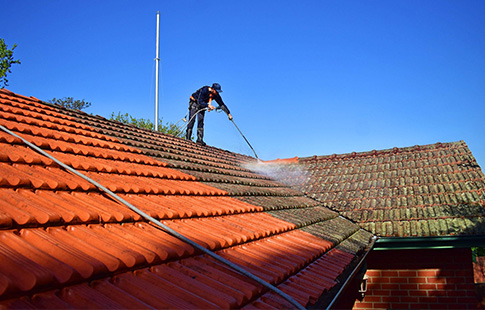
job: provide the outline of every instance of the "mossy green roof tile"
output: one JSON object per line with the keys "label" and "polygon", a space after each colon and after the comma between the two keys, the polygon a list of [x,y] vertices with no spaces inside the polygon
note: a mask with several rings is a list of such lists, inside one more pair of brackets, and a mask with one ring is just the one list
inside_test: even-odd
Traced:
{"label": "mossy green roof tile", "polygon": [[[301,158],[288,164],[283,161],[278,163],[281,174],[280,182],[290,184],[291,176],[295,171],[299,171],[303,177],[300,183],[291,185],[336,211],[360,224],[364,228],[380,236],[390,237],[397,236],[434,236],[482,234],[485,229],[483,222],[485,212],[485,177],[468,147],[464,141],[447,143],[439,143],[427,145],[346,154]],[[286,170],[288,177],[283,176]]]}

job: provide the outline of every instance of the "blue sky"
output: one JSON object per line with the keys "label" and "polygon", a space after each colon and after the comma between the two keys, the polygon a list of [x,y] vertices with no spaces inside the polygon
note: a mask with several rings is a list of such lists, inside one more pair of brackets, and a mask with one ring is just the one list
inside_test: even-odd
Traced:
{"label": "blue sky", "polygon": [[[156,11],[161,13],[161,74],[160,117],[166,122],[176,123],[186,114],[189,95],[200,87],[215,82],[222,84],[222,97],[231,111],[235,121],[252,145],[261,159],[269,159],[347,153],[464,140],[483,168],[485,164],[485,17],[485,0],[469,0],[317,1],[243,1],[194,0],[146,1],[0,0],[0,36],[10,46],[18,44],[13,55],[23,63],[12,67],[7,90],[44,100],[69,96],[93,103],[86,112],[109,118],[112,112],[128,113],[134,117],[154,119],[154,92]],[[206,142],[210,145],[252,156],[251,150],[225,115],[212,112],[206,115]]]}

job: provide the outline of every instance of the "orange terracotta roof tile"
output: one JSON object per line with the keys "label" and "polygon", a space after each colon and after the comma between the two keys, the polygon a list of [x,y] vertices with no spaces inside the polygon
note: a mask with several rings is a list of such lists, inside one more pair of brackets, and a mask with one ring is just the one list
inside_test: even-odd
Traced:
{"label": "orange terracotta roof tile", "polygon": [[[344,269],[359,261],[370,244],[371,234],[299,192],[245,167],[253,158],[210,147],[202,147],[181,139],[125,125],[15,94],[6,90],[0,90],[0,125],[107,188],[160,223],[183,234],[207,249],[267,281],[282,290],[305,307],[314,305],[320,297],[339,285],[336,279],[348,276],[351,270]],[[202,252],[200,248],[185,242],[128,208],[93,184],[65,169],[57,163],[27,146],[21,139],[0,130],[0,307],[13,308],[164,308],[254,308],[271,305],[275,307],[290,304],[282,297],[268,292],[268,288]]]}

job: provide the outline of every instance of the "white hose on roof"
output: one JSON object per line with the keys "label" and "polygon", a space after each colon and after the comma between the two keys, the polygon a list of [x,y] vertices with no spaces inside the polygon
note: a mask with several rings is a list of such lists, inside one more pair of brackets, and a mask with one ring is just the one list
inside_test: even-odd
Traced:
{"label": "white hose on roof", "polygon": [[[205,111],[209,111],[209,108],[203,108],[199,110],[187,121],[186,119],[189,114],[190,110],[183,119],[181,119],[181,120],[185,120],[186,123],[179,128],[177,128],[180,135],[181,134],[184,132],[188,125],[200,112]],[[179,121],[180,122],[180,119]]]}
{"label": "white hose on roof", "polygon": [[0,129],[13,136],[20,139],[27,145],[37,152],[52,160],[67,170],[89,182],[101,190],[105,192],[110,196],[147,220],[153,223],[172,235],[224,264],[262,285],[288,301],[298,309],[302,310],[306,309],[290,296],[269,283],[243,269],[237,265],[209,250],[186,237],[157,220],[131,204],[94,180],[72,168],[25,139],[14,133],[0,124]]}

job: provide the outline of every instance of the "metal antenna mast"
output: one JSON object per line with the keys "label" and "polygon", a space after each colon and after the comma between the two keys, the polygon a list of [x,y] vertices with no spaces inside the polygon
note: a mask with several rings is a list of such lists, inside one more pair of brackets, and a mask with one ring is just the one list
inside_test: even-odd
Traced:
{"label": "metal antenna mast", "polygon": [[157,20],[156,41],[156,57],[155,59],[156,63],[155,84],[155,124],[154,122],[155,127],[155,131],[158,131],[158,126],[159,120],[158,122],[159,114],[159,64],[160,60],[159,55],[159,43],[160,13],[161,12],[157,11]]}

